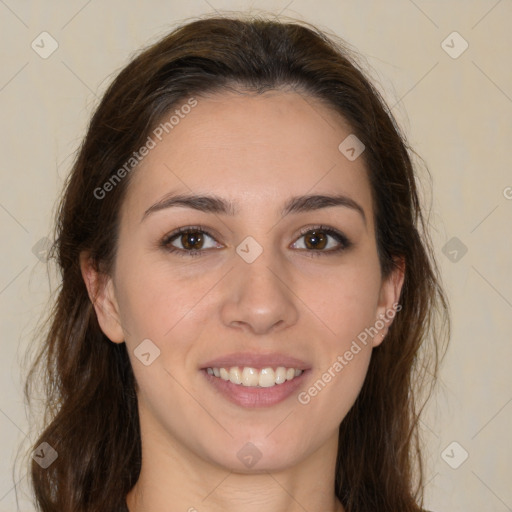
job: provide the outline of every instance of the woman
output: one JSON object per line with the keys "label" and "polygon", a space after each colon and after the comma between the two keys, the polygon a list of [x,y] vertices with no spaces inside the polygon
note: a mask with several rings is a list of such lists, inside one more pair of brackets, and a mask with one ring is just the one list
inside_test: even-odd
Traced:
{"label": "woman", "polygon": [[42,511],[253,511],[422,511],[423,477],[418,434],[419,413],[437,372],[440,351],[449,331],[448,310],[419,202],[408,148],[382,98],[351,59],[347,48],[309,25],[265,19],[202,18],[181,27],[142,52],[117,75],[94,114],[66,186],[58,216],[54,251],[63,277],[45,343],[27,381],[26,392],[30,402],[32,374],[39,370],[46,376],[48,421],[35,445],[31,473],[37,503]]}

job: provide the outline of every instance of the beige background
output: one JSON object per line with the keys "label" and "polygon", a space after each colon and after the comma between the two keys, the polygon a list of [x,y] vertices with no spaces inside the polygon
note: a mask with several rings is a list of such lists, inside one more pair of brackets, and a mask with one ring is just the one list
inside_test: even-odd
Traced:
{"label": "beige background", "polygon": [[[215,10],[262,9],[309,21],[344,38],[365,56],[368,67],[413,145],[425,160],[433,176],[433,237],[453,313],[453,339],[442,370],[439,390],[423,423],[429,454],[426,506],[437,512],[512,511],[511,429],[512,421],[511,343],[512,313],[511,233],[512,209],[511,123],[512,113],[512,0],[451,1],[401,0],[382,2],[333,0],[205,1],[150,0],[145,2],[99,1],[28,1],[0,0],[1,63],[0,74],[0,104],[2,112],[0,207],[1,250],[0,283],[1,352],[0,367],[0,512],[16,510],[16,493],[20,511],[35,510],[26,495],[24,472],[12,470],[18,444],[37,433],[31,431],[21,392],[24,375],[23,354],[47,300],[48,282],[45,264],[33,253],[35,244],[49,234],[55,201],[94,106],[112,78],[138,48],[159,38],[181,20]],[[49,32],[59,45],[54,53],[44,60],[30,46],[43,30]],[[443,50],[442,42],[455,30],[470,46],[456,59]],[[447,257],[442,248],[455,236],[468,250],[456,263]],[[451,35],[447,41],[452,53],[461,51],[463,40]],[[460,464],[464,449],[470,455],[456,470],[449,466]]]}

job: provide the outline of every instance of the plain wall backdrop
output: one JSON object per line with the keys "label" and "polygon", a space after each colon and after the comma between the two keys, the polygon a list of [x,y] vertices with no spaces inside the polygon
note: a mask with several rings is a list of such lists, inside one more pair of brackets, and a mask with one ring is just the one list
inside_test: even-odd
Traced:
{"label": "plain wall backdrop", "polygon": [[48,300],[49,287],[45,261],[45,238],[50,236],[55,203],[93,110],[111,80],[139,48],[155,41],[186,19],[219,10],[265,11],[310,22],[343,38],[361,54],[371,78],[384,95],[411,145],[424,159],[433,177],[431,222],[433,241],[452,311],[453,329],[450,347],[441,370],[440,384],[422,423],[428,453],[426,508],[438,512],[512,511],[511,429],[512,421],[512,280],[511,265],[512,169],[510,154],[512,129],[512,0],[395,0],[386,2],[334,0],[273,0],[254,2],[246,0],[150,0],[143,3],[117,0],[28,1],[0,0],[0,106],[2,114],[0,205],[1,252],[0,281],[1,354],[0,363],[0,512],[33,511],[24,470],[12,472],[19,445],[37,437],[26,412],[22,392],[25,373],[24,354]]}

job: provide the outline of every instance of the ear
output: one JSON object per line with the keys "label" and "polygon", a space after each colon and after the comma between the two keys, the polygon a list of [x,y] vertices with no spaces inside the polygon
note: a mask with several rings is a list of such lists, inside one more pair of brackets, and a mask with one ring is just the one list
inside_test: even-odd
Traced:
{"label": "ear", "polygon": [[403,284],[405,272],[405,260],[402,256],[401,258],[395,258],[395,267],[391,272],[387,278],[382,281],[379,297],[375,326],[378,330],[378,334],[373,337],[373,346],[375,347],[381,344],[385,337],[391,325],[396,314],[403,307],[399,304],[399,300]]}
{"label": "ear", "polygon": [[100,272],[93,263],[88,253],[82,252],[80,255],[80,266],[83,279],[87,288],[89,297],[94,307],[100,327],[104,334],[114,343],[120,343],[124,342],[125,338],[120,319],[118,303],[115,296],[115,292],[112,278]]}

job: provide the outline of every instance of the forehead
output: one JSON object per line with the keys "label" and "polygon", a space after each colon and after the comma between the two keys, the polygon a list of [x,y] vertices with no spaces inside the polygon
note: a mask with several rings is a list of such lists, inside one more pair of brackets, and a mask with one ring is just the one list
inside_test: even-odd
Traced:
{"label": "forehead", "polygon": [[176,111],[172,124],[168,123],[159,139],[153,136],[155,144],[133,174],[126,199],[129,212],[143,209],[169,191],[204,194],[211,193],[225,197],[240,206],[240,213],[258,206],[278,210],[288,197],[316,193],[340,193],[348,195],[361,204],[371,219],[371,194],[363,157],[350,162],[338,149],[341,142],[351,134],[350,126],[340,115],[316,99],[296,92],[270,91],[263,94],[226,92],[194,97],[197,102],[193,108],[180,110],[179,105],[161,120],[164,124]]}

